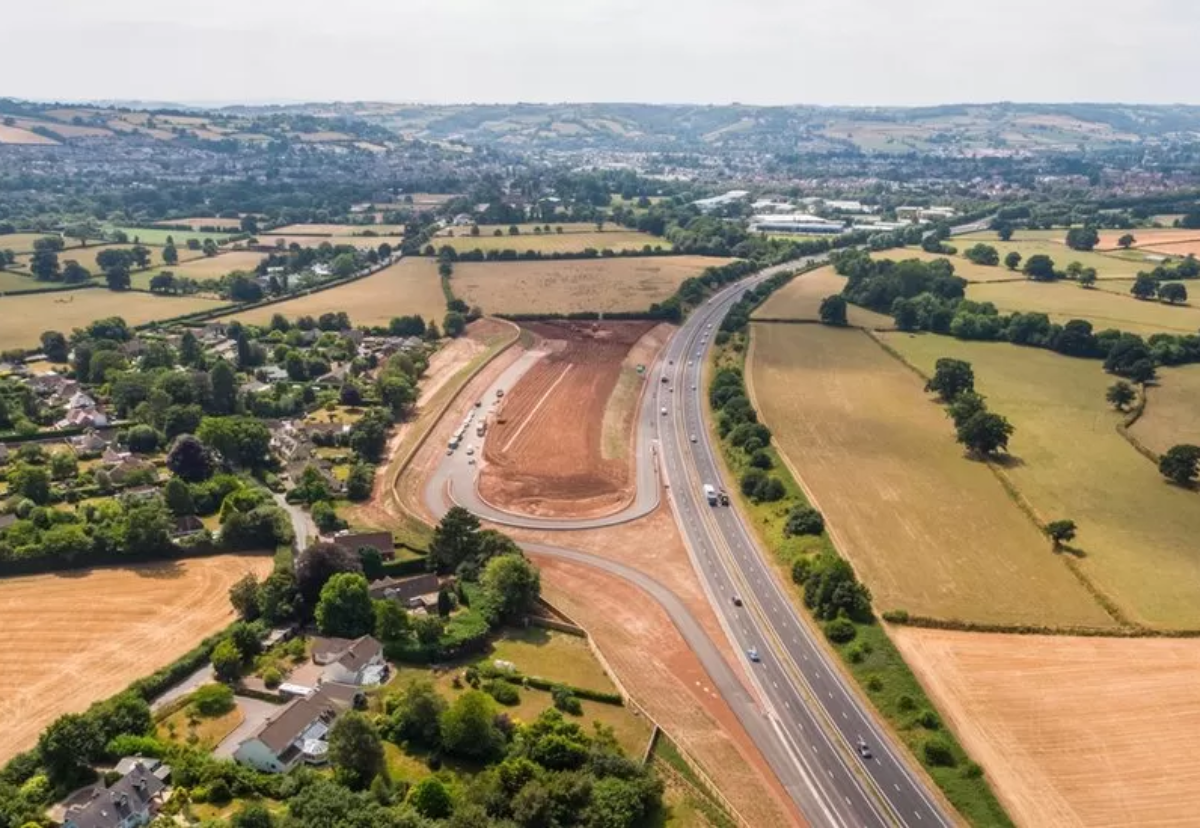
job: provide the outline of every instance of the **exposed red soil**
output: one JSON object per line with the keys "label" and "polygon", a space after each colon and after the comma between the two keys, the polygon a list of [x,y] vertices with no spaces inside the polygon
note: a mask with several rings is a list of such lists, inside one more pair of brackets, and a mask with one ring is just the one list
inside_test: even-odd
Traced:
{"label": "exposed red soil", "polygon": [[[542,347],[549,352],[510,390],[492,423],[485,444],[479,482],[480,496],[501,509],[533,515],[584,517],[614,512],[633,498],[634,475],[630,459],[604,459],[602,449],[604,413],[629,351],[655,324],[646,322],[532,323],[524,326],[543,340]],[[635,405],[630,406],[626,415],[630,437]]]}

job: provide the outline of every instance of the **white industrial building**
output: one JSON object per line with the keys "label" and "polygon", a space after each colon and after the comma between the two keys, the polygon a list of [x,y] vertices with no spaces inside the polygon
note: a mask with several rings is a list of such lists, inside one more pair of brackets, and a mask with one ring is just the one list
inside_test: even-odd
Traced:
{"label": "white industrial building", "polygon": [[703,212],[707,212],[717,208],[731,204],[749,197],[749,192],[742,190],[730,190],[723,194],[691,202]]}
{"label": "white industrial building", "polygon": [[843,222],[829,220],[809,214],[787,214],[785,215],[755,215],[750,222],[750,230],[765,233],[828,234],[838,234],[846,231]]}

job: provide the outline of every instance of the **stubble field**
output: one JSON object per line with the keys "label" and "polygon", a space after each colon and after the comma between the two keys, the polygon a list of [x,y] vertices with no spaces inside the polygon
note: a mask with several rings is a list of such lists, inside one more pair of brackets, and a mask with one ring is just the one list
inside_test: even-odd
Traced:
{"label": "stubble field", "polygon": [[183,297],[157,296],[135,291],[114,292],[103,287],[43,294],[0,296],[0,349],[36,347],[42,331],[55,330],[68,334],[76,327],[84,327],[99,318],[120,316],[131,326],[219,308],[228,303],[193,296]]}
{"label": "stubble field", "polygon": [[265,325],[277,313],[293,319],[305,315],[318,316],[323,313],[346,311],[353,325],[386,326],[393,317],[416,314],[427,320],[436,320],[440,326],[445,313],[445,298],[441,290],[436,260],[412,257],[404,259],[370,276],[333,288],[264,307],[229,315],[226,319],[236,319],[248,324]]}
{"label": "stubble field", "polygon": [[[848,280],[836,273],[832,266],[826,266],[797,276],[787,285],[770,296],[753,314],[753,318],[776,319],[819,320],[819,309],[824,298],[840,293]],[[847,317],[849,324],[856,327],[893,328],[893,321],[891,317],[851,304],[847,304]]]}
{"label": "stubble field", "polygon": [[989,407],[1007,417],[1016,429],[1009,448],[1013,458],[1004,473],[1043,521],[1065,518],[1076,521],[1079,535],[1071,544],[1084,551],[1078,567],[1136,623],[1168,629],[1200,629],[1200,557],[1196,553],[1200,529],[1200,496],[1166,483],[1152,462],[1140,454],[1114,429],[1121,417],[1106,404],[1103,394],[1114,378],[1104,373],[1099,361],[1071,359],[1048,351],[998,343],[966,342],[947,337],[886,334],[881,336],[914,365],[931,374],[937,357],[953,357],[969,361],[974,368],[977,390],[988,398]]}
{"label": "stubble field", "polygon": [[7,643],[0,653],[0,720],[6,723],[0,735],[0,762],[33,746],[41,730],[63,713],[84,711],[90,704],[123,690],[129,683],[162,667],[233,620],[227,589],[249,571],[262,578],[272,570],[272,556],[226,555],[173,562],[0,579],[0,606],[7,632]]}
{"label": "stubble field", "polygon": [[983,464],[965,459],[943,410],[924,394],[921,380],[861,332],[816,325],[754,324],[749,370],[756,406],[782,451],[824,515],[836,543],[874,593],[879,611],[899,609],[926,616],[988,623],[1112,627],[1113,622],[1050,549],[1050,545]]}
{"label": "stubble field", "polygon": [[302,247],[318,247],[325,242],[335,246],[351,246],[360,250],[371,249],[376,249],[385,242],[394,248],[399,247],[403,241],[403,236],[336,236],[338,237],[307,235],[261,234],[256,237],[260,246],[278,246],[282,241],[282,247],[287,248],[296,243]]}
{"label": "stubble field", "polygon": [[486,313],[544,313],[644,311],[653,303],[662,301],[671,296],[685,279],[699,275],[704,269],[729,263],[730,259],[695,256],[665,256],[577,260],[470,263],[456,263],[451,281],[455,295],[473,306],[479,305]]}
{"label": "stubble field", "polygon": [[1200,729],[1200,642],[1192,640],[1017,636],[896,628],[889,633],[970,754],[980,763],[1010,815],[1019,825],[1115,828],[1136,825],[1188,825],[1200,808],[1200,760],[1193,746]]}
{"label": "stubble field", "polygon": [[282,235],[353,236],[359,236],[368,231],[380,236],[387,235],[404,235],[404,225],[390,224],[357,225],[347,224],[340,224],[302,223],[289,225],[277,228],[270,232]]}
{"label": "stubble field", "polygon": [[185,225],[194,230],[198,230],[202,227],[215,227],[227,231],[236,232],[240,230],[240,219],[236,218],[202,217],[190,217],[186,218],[174,219],[155,223],[161,226],[168,227]]}
{"label": "stubble field", "polygon": [[435,246],[449,245],[460,253],[478,249],[486,252],[494,250],[514,250],[520,252],[533,251],[545,254],[581,252],[589,248],[599,251],[609,249],[614,251],[641,250],[645,247],[671,249],[670,243],[661,238],[633,231],[606,231],[602,233],[525,234],[514,236],[482,236],[457,235],[451,238],[439,237],[435,242]]}
{"label": "stubble field", "polygon": [[1200,445],[1200,365],[1159,368],[1159,381],[1148,390],[1145,412],[1130,429],[1132,435],[1156,453],[1163,454],[1173,446],[1179,444]]}
{"label": "stubble field", "polygon": [[[1096,251],[1079,251],[1069,248],[1063,243],[1055,239],[1040,237],[1029,238],[1019,231],[1009,242],[1000,242],[993,233],[973,234],[955,237],[948,243],[957,248],[959,256],[975,243],[982,241],[996,248],[1002,262],[1009,252],[1018,252],[1024,260],[1033,255],[1044,254],[1052,259],[1057,269],[1063,270],[1070,262],[1075,261],[1086,267],[1095,267],[1100,278],[1134,278],[1139,271],[1149,269],[1153,266],[1144,260],[1144,256],[1136,252],[1120,252],[1108,253]],[[1005,270],[1002,264],[996,270]]]}
{"label": "stubble field", "polygon": [[[11,250],[15,253],[31,253],[34,249],[34,243],[39,239],[49,236],[58,235],[53,233],[13,233],[9,234],[0,234],[0,250]],[[63,239],[64,244],[67,249],[79,247],[78,239]],[[60,261],[64,258],[66,252],[60,252]]]}
{"label": "stubble field", "polygon": [[[618,322],[614,323],[530,323],[524,327],[542,339],[548,355],[536,363],[505,396],[485,442],[479,485],[481,496],[502,508],[529,514],[579,517],[610,513],[632,498],[632,469],[628,458],[610,459],[604,456],[604,418],[628,352],[655,324],[648,322]],[[630,403],[619,418],[627,440],[631,432],[634,406]]]}

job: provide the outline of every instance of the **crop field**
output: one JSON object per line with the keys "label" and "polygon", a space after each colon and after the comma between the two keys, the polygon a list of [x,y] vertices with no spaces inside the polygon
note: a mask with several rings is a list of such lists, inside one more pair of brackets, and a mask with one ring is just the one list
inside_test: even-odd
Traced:
{"label": "crop field", "polygon": [[123,690],[132,680],[149,674],[178,657],[233,619],[227,589],[249,571],[261,578],[272,570],[271,555],[224,555],[172,562],[0,579],[0,605],[3,609],[8,640],[0,655],[0,719],[6,726],[0,734],[0,762],[34,745],[40,731],[61,714],[83,711],[89,704]]}
{"label": "crop field", "polygon": [[[626,354],[654,326],[653,322],[614,322],[610,323],[530,323],[523,327],[545,340],[546,356],[536,363],[505,396],[485,442],[479,489],[484,498],[503,508],[528,514],[581,517],[613,512],[632,497],[632,471],[629,459],[606,459],[603,455],[603,423],[606,408],[618,381]],[[627,440],[631,430],[634,406],[627,403],[622,422]]]}
{"label": "crop field", "polygon": [[1200,365],[1160,368],[1158,382],[1148,390],[1145,412],[1130,429],[1134,437],[1158,454],[1164,453],[1174,445],[1185,443],[1200,446]]}
{"label": "crop field", "polygon": [[1200,256],[1200,239],[1194,238],[1196,231],[1189,231],[1194,236],[1190,241],[1178,241],[1167,243],[1157,243],[1152,246],[1148,246],[1145,248],[1151,252],[1173,256],[1185,257],[1189,255]]}
{"label": "crop field", "polygon": [[[0,234],[0,250],[11,250],[15,253],[33,253],[35,241],[46,236],[55,236],[55,233],[14,233],[12,234]],[[75,239],[64,239],[63,243],[67,249],[79,247],[79,241]],[[65,253],[60,252],[60,261]]]}
{"label": "crop field", "polygon": [[39,145],[52,145],[60,143],[54,139],[17,127],[0,124],[0,144]]}
{"label": "crop field", "polygon": [[393,317],[417,314],[427,320],[436,320],[440,326],[446,307],[435,259],[406,258],[368,277],[329,289],[275,304],[231,315],[225,318],[260,325],[268,323],[274,314],[279,313],[289,318],[310,315],[316,317],[323,313],[345,311],[354,325],[386,326]]}
{"label": "crop field", "polygon": [[965,459],[943,410],[923,392],[923,382],[862,332],[820,325],[754,324],[749,370],[756,406],[816,507],[824,513],[835,542],[874,593],[879,611],[899,609],[927,616],[980,622],[1110,626],[1114,623],[1051,551],[1049,543],[1009,497],[987,466]]}
{"label": "crop field", "polygon": [[33,295],[16,295],[0,297],[0,349],[33,347],[38,343],[41,333],[47,330],[57,330],[66,333],[77,327],[84,327],[99,318],[119,316],[132,326],[222,307],[225,303],[205,298],[156,296],[141,292],[116,292],[103,288],[94,288]]}
{"label": "crop field", "polygon": [[38,281],[31,276],[8,271],[0,271],[0,294],[20,293],[37,290],[56,289],[71,289],[75,286],[58,283]]}
{"label": "crop field", "polygon": [[1200,558],[1196,554],[1200,523],[1197,495],[1168,484],[1151,463],[1116,432],[1120,416],[1105,403],[1104,392],[1114,379],[1103,372],[1099,361],[1071,359],[1048,351],[998,343],[969,342],[931,335],[919,337],[885,334],[885,340],[921,369],[931,374],[937,357],[956,357],[973,363],[977,389],[986,396],[992,409],[1005,415],[1017,429],[1009,445],[1013,460],[1005,473],[1043,521],[1065,518],[1076,521],[1079,535],[1071,544],[1084,551],[1077,565],[1135,622],[1162,628],[1200,629]]}
{"label": "crop field", "polygon": [[1154,332],[1193,334],[1200,329],[1200,307],[1184,305],[1174,306],[1154,300],[1145,301],[1105,290],[1087,289],[1068,281],[1047,283],[1028,281],[994,284],[975,284],[968,286],[966,297],[971,300],[992,302],[1000,311],[1046,312],[1055,323],[1077,318],[1090,320],[1097,331],[1110,327],[1139,333]]}
{"label": "crop field", "polygon": [[[597,233],[596,223],[582,222],[566,222],[564,223],[549,223],[550,229],[549,233],[553,235],[558,233],[558,228],[562,227],[562,233]],[[511,225],[486,225],[479,225],[480,237],[494,236],[494,232],[498,230],[507,237]],[[448,227],[437,234],[439,238],[453,235],[455,237],[470,235],[470,226]],[[523,223],[516,225],[519,231],[520,236],[533,236],[535,227],[542,227],[545,233],[546,224]],[[606,228],[615,228],[603,232],[621,232],[622,230],[614,225],[606,225]]]}
{"label": "crop field", "polygon": [[581,252],[589,248],[599,251],[609,249],[614,251],[641,250],[645,247],[671,249],[671,244],[662,238],[635,231],[606,231],[602,233],[525,234],[514,236],[484,236],[456,235],[452,238],[438,237],[434,246],[448,245],[460,252],[478,249],[484,251],[512,249],[520,253],[528,251],[551,253]]}
{"label": "crop field", "polygon": [[367,225],[302,223],[284,226],[274,229],[272,233],[283,235],[357,236],[369,231],[381,236],[386,235],[403,235],[405,228],[403,224],[379,224]]}
{"label": "crop field", "polygon": [[[103,250],[130,250],[135,246],[131,244],[107,244],[103,245],[89,244],[87,248],[77,247],[58,252],[60,266],[73,259],[97,277],[103,276],[96,258]],[[181,263],[203,257],[203,252],[189,250],[185,247],[176,251]],[[148,247],[151,266],[163,266],[162,247]],[[19,257],[13,267],[27,273],[32,254]],[[179,269],[179,265],[170,269]]]}
{"label": "crop field", "polygon": [[[1025,238],[1019,231],[1010,242],[1002,242],[995,239],[995,234],[967,235],[953,238],[948,243],[957,248],[960,255],[977,241],[984,241],[997,249],[1002,263],[1008,252],[1016,251],[1025,259],[1037,254],[1044,254],[1052,259],[1057,269],[1062,270],[1072,261],[1078,261],[1082,266],[1095,268],[1099,278],[1134,278],[1139,271],[1151,269],[1152,265],[1144,260],[1144,255],[1124,251],[1112,254],[1094,251],[1077,251],[1066,247],[1064,243],[1046,238]],[[1007,271],[1002,264],[996,270]]]}
{"label": "crop field", "polygon": [[1081,826],[1184,825],[1192,823],[1200,804],[1200,757],[1193,742],[1200,729],[1200,640],[1076,638],[1061,636],[1013,636],[901,628],[889,631],[901,652],[971,755],[980,763],[998,796],[1017,824],[1031,826]]}
{"label": "crop field", "polygon": [[204,239],[211,238],[216,244],[221,244],[229,237],[229,233],[210,233],[199,231],[184,231],[160,228],[132,227],[108,227],[107,230],[120,230],[125,233],[130,241],[148,245],[164,246],[170,237],[181,253],[189,239],[195,239],[203,243]]}
{"label": "crop field", "polygon": [[[186,277],[200,281],[208,279],[217,279],[235,271],[253,271],[265,256],[261,253],[246,251],[226,251],[212,257],[206,257],[202,254],[197,258],[175,265],[159,267],[155,272],[163,270],[170,271],[178,277]],[[145,274],[147,282],[152,273]]]}
{"label": "crop field", "polygon": [[155,223],[165,227],[180,225],[186,225],[193,230],[198,230],[202,227],[216,227],[221,229],[235,232],[240,230],[240,219],[236,218],[202,217],[187,217]]}
{"label": "crop field", "polygon": [[[872,258],[878,260],[890,259],[896,261],[915,259],[925,262],[941,259],[947,259],[954,265],[954,274],[971,282],[989,282],[1018,280],[1026,278],[1019,271],[1015,272],[1010,270],[1002,264],[997,266],[978,265],[960,255],[950,256],[929,253],[919,248],[906,247],[871,253]],[[958,246],[960,253],[971,245]]]}
{"label": "crop field", "polygon": [[699,275],[704,269],[729,263],[730,259],[695,256],[667,256],[577,260],[471,263],[456,263],[451,281],[455,295],[473,306],[479,305],[488,313],[564,313],[580,311],[643,311],[671,296],[685,279]]}
{"label": "crop field", "polygon": [[1145,228],[1126,230],[1110,230],[1100,231],[1100,241],[1097,246],[1097,250],[1111,250],[1120,249],[1117,243],[1119,239],[1127,233],[1133,235],[1135,239],[1132,247],[1138,249],[1152,249],[1156,250],[1164,245],[1169,246],[1177,243],[1188,242],[1200,242],[1200,231],[1192,229],[1176,228]]}
{"label": "crop field", "polygon": [[394,248],[399,246],[403,241],[403,236],[340,236],[336,237],[309,235],[287,235],[261,234],[256,237],[260,245],[271,246],[277,246],[281,240],[283,247],[289,247],[293,244],[297,244],[303,247],[318,247],[325,242],[335,246],[344,245],[350,246],[360,249],[378,248],[379,244],[387,243]]}
{"label": "crop field", "polygon": [[[796,276],[787,286],[773,294],[753,314],[754,318],[818,320],[820,305],[823,299],[831,295],[840,294],[846,282],[845,278],[837,274],[831,265]],[[847,318],[850,325],[860,327],[893,328],[893,318],[849,303],[847,309]]]}

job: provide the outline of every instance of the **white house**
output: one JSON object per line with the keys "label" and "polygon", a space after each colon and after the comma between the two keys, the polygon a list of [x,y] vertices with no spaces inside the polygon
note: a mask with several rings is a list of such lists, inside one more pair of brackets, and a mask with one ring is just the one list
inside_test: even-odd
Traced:
{"label": "white house", "polygon": [[234,760],[263,772],[284,773],[302,763],[321,765],[327,762],[328,746],[326,738],[329,729],[339,713],[339,706],[322,693],[318,692],[309,697],[297,699],[284,707],[277,715],[267,721],[254,733],[240,744],[234,752]]}
{"label": "white house", "polygon": [[69,810],[64,817],[63,828],[134,828],[148,824],[157,813],[162,803],[166,784],[140,762],[135,762],[129,772],[108,788],[96,787],[90,800]]}
{"label": "white house", "polygon": [[371,635],[352,640],[331,638],[317,639],[313,641],[313,661],[325,668],[322,674],[322,682],[349,685],[360,687],[380,684],[386,676],[387,670],[381,643]]}

